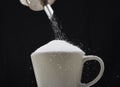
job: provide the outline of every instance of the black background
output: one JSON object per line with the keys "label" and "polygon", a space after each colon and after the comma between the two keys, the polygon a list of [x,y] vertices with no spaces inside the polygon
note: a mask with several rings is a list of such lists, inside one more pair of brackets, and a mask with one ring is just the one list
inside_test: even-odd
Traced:
{"label": "black background", "polygon": [[[54,10],[56,15],[61,23],[63,27],[62,32],[66,33],[67,39],[67,40],[71,42],[76,45],[80,46],[86,53],[88,55],[90,54],[100,56],[104,62],[105,64],[105,71],[103,76],[99,82],[93,86],[91,87],[120,87],[120,82],[119,84],[120,76],[120,55],[119,57],[120,41],[119,33],[120,25],[120,10],[118,1],[112,0],[114,1],[100,0],[92,0],[94,1],[88,0],[57,0],[52,6]],[[3,56],[2,61],[3,59],[2,65],[3,65],[1,77],[2,77],[2,81],[3,85],[1,86],[0,87],[37,87],[32,67],[30,56],[31,53],[39,47],[54,39],[54,34],[51,27],[50,22],[47,17],[44,11],[39,12],[35,12],[24,6],[20,4],[19,0],[6,0],[5,2],[1,3],[1,4],[3,11],[3,19],[4,19],[2,23],[2,37],[3,47],[2,45]]]}

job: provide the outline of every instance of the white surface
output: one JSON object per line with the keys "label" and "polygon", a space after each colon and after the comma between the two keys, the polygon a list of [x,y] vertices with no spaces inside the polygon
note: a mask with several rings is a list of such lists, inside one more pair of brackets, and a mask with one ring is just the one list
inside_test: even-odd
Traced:
{"label": "white surface", "polygon": [[43,52],[41,53],[46,52],[80,52],[82,54],[86,54],[78,47],[63,40],[54,40],[52,41],[51,41],[48,43],[44,45],[39,48],[33,53],[32,54],[32,55],[38,53],[40,53]]}

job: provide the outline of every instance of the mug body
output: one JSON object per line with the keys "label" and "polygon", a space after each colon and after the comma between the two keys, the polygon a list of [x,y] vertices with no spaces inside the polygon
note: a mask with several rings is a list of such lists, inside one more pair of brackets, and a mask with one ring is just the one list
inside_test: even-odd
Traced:
{"label": "mug body", "polygon": [[33,66],[36,79],[38,87],[80,87],[80,83],[82,72],[83,65],[82,63],[83,55],[82,55],[78,52],[49,52],[47,53],[39,53],[32,55],[31,56]]}

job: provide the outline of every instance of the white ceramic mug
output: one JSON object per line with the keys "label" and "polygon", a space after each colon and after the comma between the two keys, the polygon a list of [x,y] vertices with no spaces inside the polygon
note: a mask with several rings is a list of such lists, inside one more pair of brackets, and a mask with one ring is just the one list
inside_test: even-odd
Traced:
{"label": "white ceramic mug", "polygon": [[[85,56],[85,53],[83,51],[79,52],[75,51],[71,52],[66,51],[68,52],[40,52],[32,54],[31,57],[34,70],[37,83],[38,87],[87,87],[91,86],[97,82],[102,76],[104,71],[104,64],[102,60],[99,57],[91,55]],[[88,83],[81,83],[81,80],[83,68],[85,62],[90,60],[95,60],[99,62],[100,66],[100,71],[97,77],[92,81]]]}

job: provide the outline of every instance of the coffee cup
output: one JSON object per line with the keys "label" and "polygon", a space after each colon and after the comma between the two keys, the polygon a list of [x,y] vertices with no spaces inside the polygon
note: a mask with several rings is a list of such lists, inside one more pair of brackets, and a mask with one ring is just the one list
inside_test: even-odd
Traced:
{"label": "coffee cup", "polygon": [[[99,81],[103,74],[104,70],[104,64],[101,58],[97,56],[91,55],[85,55],[85,52],[80,49],[80,48],[69,43],[65,41],[61,40],[54,40],[50,42],[39,48],[34,52],[31,54],[31,58],[35,75],[38,87],[89,87],[93,85],[97,82]],[[89,61],[91,60],[95,60],[99,62],[100,66],[100,70],[96,78],[90,82],[86,83],[83,83],[81,82],[83,69],[85,62]]]}

